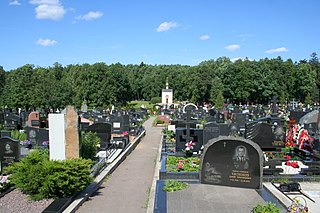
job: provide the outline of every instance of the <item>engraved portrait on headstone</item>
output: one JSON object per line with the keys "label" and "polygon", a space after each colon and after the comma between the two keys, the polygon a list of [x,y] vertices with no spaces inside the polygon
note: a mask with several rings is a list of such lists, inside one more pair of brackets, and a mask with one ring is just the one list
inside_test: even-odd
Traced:
{"label": "engraved portrait on headstone", "polygon": [[235,149],[233,157],[233,163],[236,169],[241,169],[241,170],[250,168],[249,167],[249,158],[246,147],[242,145],[240,145],[235,148]]}

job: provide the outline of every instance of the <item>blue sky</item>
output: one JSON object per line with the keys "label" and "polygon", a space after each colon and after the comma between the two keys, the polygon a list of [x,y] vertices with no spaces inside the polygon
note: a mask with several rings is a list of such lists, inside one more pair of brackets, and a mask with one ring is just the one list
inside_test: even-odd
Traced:
{"label": "blue sky", "polygon": [[64,65],[103,62],[107,64],[117,63],[126,64],[140,64],[142,61],[147,64],[169,64],[196,65],[205,60],[216,59],[223,56],[233,59],[246,57],[252,60],[281,56],[285,60],[290,58],[296,61],[303,59],[309,59],[312,52],[320,53],[320,0],[314,0],[188,0],[163,0],[159,1],[135,0],[117,0],[111,1],[95,0],[0,0],[1,47],[0,64],[7,71],[28,64],[44,67],[52,66],[56,62]]}

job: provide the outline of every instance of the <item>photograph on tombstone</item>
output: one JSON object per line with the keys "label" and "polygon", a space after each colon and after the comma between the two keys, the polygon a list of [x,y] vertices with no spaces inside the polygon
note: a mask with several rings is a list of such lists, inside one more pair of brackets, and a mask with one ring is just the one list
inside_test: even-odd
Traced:
{"label": "photograph on tombstone", "polygon": [[233,159],[232,157],[234,166],[237,169],[243,170],[244,169],[248,169],[249,167],[249,160],[250,160],[248,155],[246,147],[242,145],[240,145],[236,147],[234,152]]}
{"label": "photograph on tombstone", "polygon": [[11,148],[11,146],[8,142],[5,146],[5,152],[3,153],[8,154],[14,153],[13,152]]}

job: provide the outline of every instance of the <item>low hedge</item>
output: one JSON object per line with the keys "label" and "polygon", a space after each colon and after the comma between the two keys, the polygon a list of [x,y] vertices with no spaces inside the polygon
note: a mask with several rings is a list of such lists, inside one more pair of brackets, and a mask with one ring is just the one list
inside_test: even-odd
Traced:
{"label": "low hedge", "polygon": [[63,161],[51,160],[50,162],[49,157],[48,150],[33,150],[27,157],[23,158],[18,162],[11,165],[6,168],[7,173],[11,173],[10,180],[13,185],[29,195],[31,199],[38,200],[48,198],[61,198],[71,196],[87,187],[94,179],[90,176],[90,168],[93,163],[91,160],[81,159],[68,159]]}

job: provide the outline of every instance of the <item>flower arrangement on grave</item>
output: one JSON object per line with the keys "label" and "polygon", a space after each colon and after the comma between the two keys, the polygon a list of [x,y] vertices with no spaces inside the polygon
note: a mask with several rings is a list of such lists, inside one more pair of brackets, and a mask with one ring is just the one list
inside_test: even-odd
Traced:
{"label": "flower arrangement on grave", "polygon": [[185,144],[186,148],[185,149],[185,153],[187,157],[191,157],[193,154],[193,152],[192,149],[193,151],[195,144],[196,146],[195,142],[194,142],[190,140],[190,141]]}
{"label": "flower arrangement on grave", "polygon": [[49,144],[49,141],[43,141],[42,144],[42,146],[47,146],[48,148]]}
{"label": "flower arrangement on grave", "polygon": [[297,139],[298,145],[300,149],[308,150],[308,151],[312,152],[313,145],[314,139],[311,137],[310,136],[307,130],[302,128],[299,132],[298,135]]}
{"label": "flower arrangement on grave", "polygon": [[286,142],[285,146],[288,147],[292,147],[292,148],[297,146],[300,148],[298,149],[303,149],[312,152],[312,149],[314,140],[309,134],[307,130],[302,126],[297,124],[292,124],[292,123],[288,125],[288,131],[286,135]]}
{"label": "flower arrangement on grave", "polygon": [[11,187],[11,184],[9,178],[10,175],[5,175],[7,176],[0,176],[0,193],[5,191]]}
{"label": "flower arrangement on grave", "polygon": [[200,158],[194,157],[186,158],[184,157],[168,156],[166,164],[166,170],[169,172],[198,172],[200,168]]}
{"label": "flower arrangement on grave", "polygon": [[24,146],[30,149],[32,146],[31,141],[30,140],[27,140],[23,141],[23,146]]}
{"label": "flower arrangement on grave", "polygon": [[286,155],[283,157],[288,160],[285,162],[286,167],[287,166],[290,166],[294,168],[299,168],[299,163],[298,162],[293,159],[295,158],[290,157],[292,156]]}

